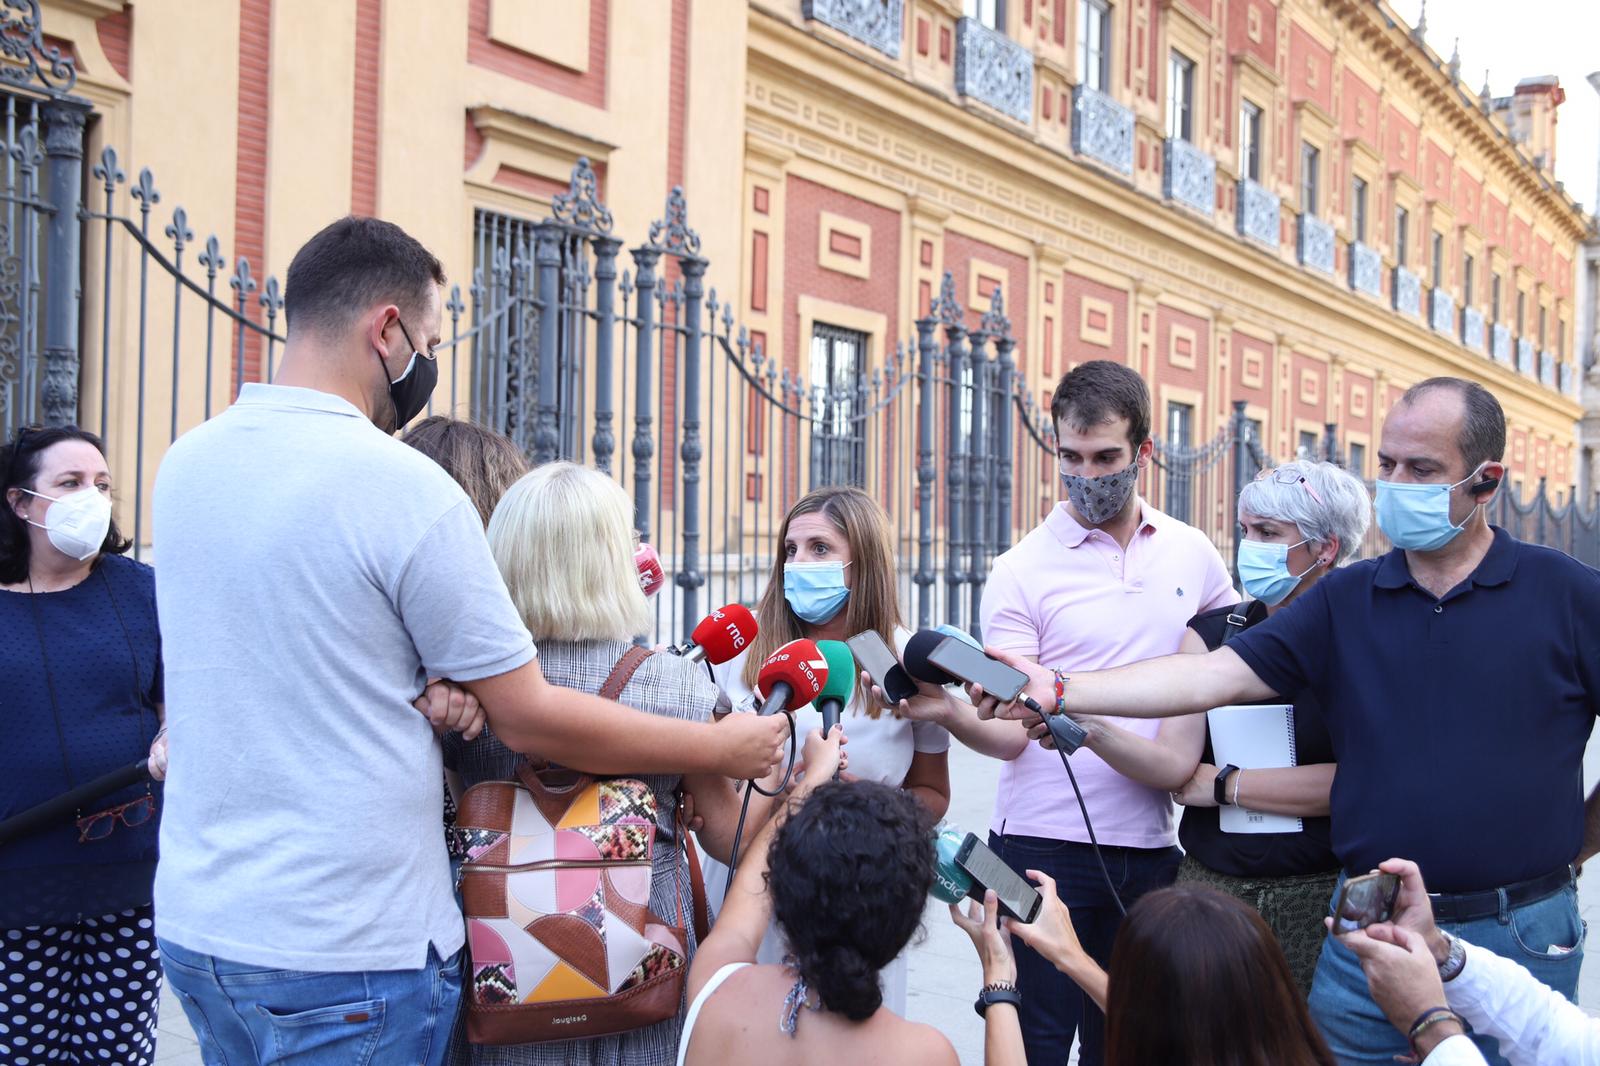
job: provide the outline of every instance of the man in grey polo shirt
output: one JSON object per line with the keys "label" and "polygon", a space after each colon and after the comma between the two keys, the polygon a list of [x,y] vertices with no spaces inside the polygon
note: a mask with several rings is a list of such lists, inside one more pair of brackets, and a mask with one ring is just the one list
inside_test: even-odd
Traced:
{"label": "man in grey polo shirt", "polygon": [[345,218],[310,239],[288,269],[285,303],[289,334],[275,384],[247,384],[234,406],[176,442],[160,468],[153,501],[171,752],[156,890],[157,925],[166,971],[211,1062],[440,1063],[460,999],[463,923],[454,899],[440,826],[442,775],[438,739],[412,703],[428,677],[451,678],[478,696],[497,736],[509,746],[595,773],[693,772],[759,777],[779,759],[783,722],[737,715],[716,726],[649,716],[547,683],[487,546],[479,516],[461,489],[435,464],[389,435],[423,408],[435,382],[443,273],[437,260],[397,226],[371,219]]}

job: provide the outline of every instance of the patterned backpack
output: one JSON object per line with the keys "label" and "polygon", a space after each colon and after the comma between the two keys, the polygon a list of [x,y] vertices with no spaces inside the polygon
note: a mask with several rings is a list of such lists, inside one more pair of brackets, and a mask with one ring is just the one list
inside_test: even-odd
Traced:
{"label": "patterned backpack", "polygon": [[[669,1019],[681,1008],[687,960],[684,914],[670,921],[649,910],[657,810],[654,791],[642,781],[623,778],[598,780],[566,770],[535,770],[525,758],[517,767],[517,781],[480,782],[462,796],[455,837],[467,857],[460,873],[469,952],[466,1022],[469,1041],[479,1044],[514,1044],[577,1039],[627,1032]],[[599,693],[614,701],[650,651],[633,647],[621,658]],[[704,937],[704,893],[697,856],[680,821],[691,883],[697,936]]]}

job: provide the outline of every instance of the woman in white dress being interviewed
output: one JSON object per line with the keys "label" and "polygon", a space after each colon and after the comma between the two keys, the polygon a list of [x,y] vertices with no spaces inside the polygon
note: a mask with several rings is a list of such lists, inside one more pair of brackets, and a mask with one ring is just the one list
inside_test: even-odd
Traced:
{"label": "woman in white dress being interviewed", "polygon": [[[769,581],[756,611],[759,633],[744,654],[713,669],[717,680],[737,710],[752,705],[758,668],[774,650],[793,639],[843,640],[869,629],[900,650],[911,634],[901,623],[894,571],[894,556],[889,518],[869,494],[853,487],[828,487],[806,494],[789,510],[778,533],[778,548]],[[850,741],[850,767],[841,778],[869,780],[901,788],[919,801],[934,819],[942,818],[949,804],[948,733],[935,723],[912,721],[885,707],[859,684],[840,718]],[[904,955],[882,971],[885,1005],[902,1016],[906,1007],[906,964]],[[781,963],[786,952],[777,931],[770,928],[759,955],[761,963]],[[708,860],[707,885],[714,906],[719,905],[727,868]],[[796,731],[801,738],[822,722],[813,704],[796,711]]]}

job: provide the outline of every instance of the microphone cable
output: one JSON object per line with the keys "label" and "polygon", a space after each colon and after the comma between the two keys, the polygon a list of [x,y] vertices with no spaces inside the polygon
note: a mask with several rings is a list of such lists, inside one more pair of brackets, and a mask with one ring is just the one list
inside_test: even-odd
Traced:
{"label": "microphone cable", "polygon": [[755,779],[750,779],[747,783],[730,851],[727,876],[724,889],[724,900],[730,891],[737,868],[742,837],[752,794],[757,792],[764,796],[771,798],[783,795],[790,784],[798,754],[797,733],[793,712],[785,708],[782,712],[789,725],[789,757],[783,778],[776,789],[771,791],[762,788]]}
{"label": "microphone cable", "polygon": [[1082,793],[1070,763],[1067,753],[1057,747],[1056,749],[1069,778],[1106,886],[1120,914],[1125,918],[1127,912],[1112,881],[1088,813]]}

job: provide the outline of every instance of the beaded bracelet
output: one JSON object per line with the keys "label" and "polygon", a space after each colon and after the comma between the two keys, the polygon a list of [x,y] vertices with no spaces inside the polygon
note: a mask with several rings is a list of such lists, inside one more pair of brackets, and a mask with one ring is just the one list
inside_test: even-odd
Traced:
{"label": "beaded bracelet", "polygon": [[1413,1051],[1420,1057],[1417,1047],[1418,1038],[1428,1029],[1436,1024],[1455,1021],[1465,1032],[1466,1026],[1464,1020],[1457,1014],[1446,1007],[1436,1007],[1424,1012],[1413,1025],[1408,1033],[1408,1039]]}

